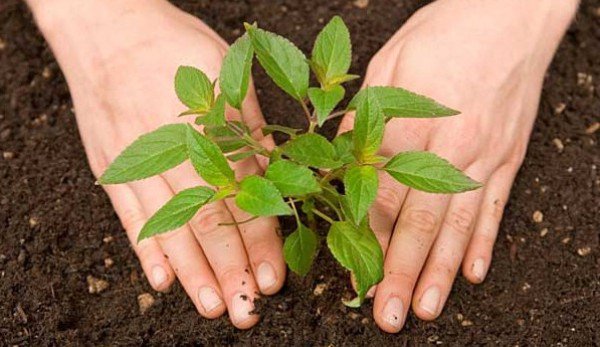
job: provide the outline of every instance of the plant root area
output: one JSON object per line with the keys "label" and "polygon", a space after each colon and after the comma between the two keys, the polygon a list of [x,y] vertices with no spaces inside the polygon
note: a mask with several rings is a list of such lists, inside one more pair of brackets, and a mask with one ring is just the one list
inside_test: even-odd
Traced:
{"label": "plant root area", "polygon": [[[600,115],[600,1],[583,1],[579,14],[563,41],[546,77],[539,113],[525,161],[516,180],[496,244],[492,266],[483,285],[472,285],[459,276],[440,319],[432,322],[419,321],[411,312],[404,329],[396,335],[382,333],[373,322],[371,302],[358,309],[347,309],[339,299],[352,295],[348,276],[323,247],[306,279],[290,274],[280,294],[259,300],[260,324],[246,332],[234,329],[226,316],[212,321],[201,318],[178,284],[168,294],[155,293],[148,284],[106,194],[95,184],[79,137],[66,82],[24,3],[17,0],[2,0],[0,10],[0,346],[155,345],[420,345],[424,344],[465,345],[469,344],[590,346],[600,344],[600,158],[597,125]],[[175,4],[203,19],[230,42],[242,33],[242,22],[258,21],[263,28],[285,35],[309,53],[317,33],[333,14],[340,14],[349,26],[354,44],[352,73],[364,75],[370,57],[424,2],[415,0],[241,1],[175,0]],[[303,127],[302,113],[259,69],[255,70],[255,78],[260,101],[270,123]],[[294,221],[282,219],[282,234],[290,233]],[[330,124],[323,129],[328,136],[334,133],[336,124]],[[356,92],[361,82],[349,83],[349,92]]]}

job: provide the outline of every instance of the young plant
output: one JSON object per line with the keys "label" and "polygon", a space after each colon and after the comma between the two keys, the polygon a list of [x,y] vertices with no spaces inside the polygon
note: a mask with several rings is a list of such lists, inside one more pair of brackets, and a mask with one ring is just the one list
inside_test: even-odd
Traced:
{"label": "young plant", "polygon": [[[345,304],[355,306],[362,303],[369,288],[381,281],[383,274],[383,252],[369,224],[368,211],[375,199],[378,188],[378,173],[383,172],[411,188],[434,193],[457,193],[479,188],[480,184],[466,176],[445,160],[431,153],[416,151],[399,153],[391,158],[378,155],[386,124],[392,118],[413,117],[420,118],[452,116],[459,113],[425,97],[400,88],[371,86],[359,91],[344,109],[334,111],[345,95],[344,83],[359,77],[348,73],[351,61],[351,44],[348,30],[341,18],[336,16],[319,32],[309,60],[291,41],[250,24],[245,24],[246,33],[231,46],[224,60],[218,81],[221,94],[215,97],[214,87],[217,81],[211,81],[201,70],[186,66],[179,67],[175,77],[175,90],[182,103],[189,108],[180,115],[196,115],[195,122],[198,127],[187,124],[166,125],[140,137],[121,153],[99,179],[100,184],[117,184],[146,178],[166,171],[189,159],[200,177],[213,188],[199,186],[180,191],[149,219],[139,234],[138,241],[181,227],[191,219],[203,205],[223,199],[233,199],[239,208],[256,217],[294,215],[297,226],[284,242],[285,259],[290,269],[301,276],[309,271],[319,244],[315,220],[320,217],[331,225],[326,237],[329,249],[340,264],[352,272],[356,280],[357,298]],[[255,56],[267,75],[302,107],[308,122],[308,128],[303,130],[277,125],[267,125],[262,129],[264,134],[280,132],[289,135],[289,140],[273,149],[267,149],[254,139],[244,123],[225,119],[225,108],[231,107],[243,113],[242,104],[248,89],[252,63]],[[229,163],[255,155],[264,156],[270,160],[264,176],[250,175],[238,181]],[[330,141],[314,131],[326,121],[344,114],[355,110],[354,128]],[[309,70],[315,74],[319,87],[309,87]]]}

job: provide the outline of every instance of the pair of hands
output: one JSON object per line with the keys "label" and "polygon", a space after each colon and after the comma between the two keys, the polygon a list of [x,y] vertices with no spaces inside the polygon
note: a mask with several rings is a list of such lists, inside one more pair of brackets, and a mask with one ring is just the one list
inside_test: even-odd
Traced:
{"label": "pair of hands", "polygon": [[[385,254],[384,280],[372,290],[375,322],[385,331],[396,332],[403,326],[409,306],[422,319],[435,319],[441,312],[461,263],[464,276],[473,283],[483,282],[490,264],[494,241],[513,180],[522,161],[537,108],[544,73],[577,5],[575,0],[558,5],[547,2],[510,0],[510,4],[491,0],[468,1],[440,0],[419,10],[372,59],[363,85],[396,85],[431,97],[463,113],[447,119],[395,119],[387,125],[382,151],[386,156],[408,150],[428,150],[443,156],[474,179],[485,183],[484,189],[452,196],[430,194],[407,189],[385,176],[380,177],[381,187],[371,213],[371,223]],[[183,110],[172,89],[174,73],[179,65],[194,65],[215,80],[228,44],[205,24],[162,0],[148,0],[141,5],[133,1],[91,1],[74,8],[70,0],[30,0],[30,5],[63,70],[72,94],[80,132],[93,172],[98,178],[115,157],[141,134],[178,120],[174,116]],[[217,225],[249,218],[233,204],[219,202],[204,207],[188,225],[176,231],[136,243],[137,235],[147,219],[179,190],[203,184],[189,164],[184,164],[158,177],[123,185],[105,187],[152,287],[163,292],[177,277],[201,315],[213,319],[228,311],[233,325],[243,329],[255,325],[260,317],[251,313],[256,295],[277,293],[285,281],[285,267],[276,218],[261,218],[239,226]],[[265,123],[252,87],[244,105],[245,121],[253,131]],[[253,158],[233,164],[237,174],[244,175],[261,172],[261,164]],[[353,115],[345,116],[339,131],[350,130]],[[255,134],[267,147],[272,139]]]}

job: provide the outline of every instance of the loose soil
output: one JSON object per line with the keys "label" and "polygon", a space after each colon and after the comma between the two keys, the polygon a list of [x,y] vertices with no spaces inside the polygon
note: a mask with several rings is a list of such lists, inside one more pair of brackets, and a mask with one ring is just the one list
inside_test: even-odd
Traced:
{"label": "loose soil", "polygon": [[[325,250],[320,253],[313,271],[303,280],[292,274],[279,294],[261,301],[262,322],[248,332],[235,330],[226,318],[210,321],[201,318],[178,285],[167,295],[152,293],[105,194],[94,183],[77,131],[68,90],[52,54],[35,27],[25,6],[17,0],[0,1],[0,277],[0,344],[5,345],[311,345],[384,345],[442,344],[561,345],[583,346],[600,344],[600,271],[599,218],[600,192],[598,132],[590,134],[600,115],[600,1],[584,1],[576,22],[571,27],[546,78],[540,110],[525,163],[518,175],[495,248],[494,261],[484,285],[472,286],[460,277],[439,320],[424,323],[411,315],[404,330],[396,335],[383,334],[373,322],[370,303],[357,311],[344,308],[339,296],[350,291],[345,273]],[[320,1],[189,1],[175,1],[179,6],[199,16],[230,41],[239,35],[242,21],[259,21],[262,26],[287,36],[307,52],[323,22],[338,13],[348,22],[355,45],[353,71],[363,75],[370,57],[423,2],[419,1],[370,1],[365,9],[342,0]],[[269,122],[290,125],[300,124],[301,119],[290,118],[288,99],[260,72],[256,77],[259,94]],[[87,277],[108,282],[109,287],[90,295]],[[138,304],[149,302],[146,291],[154,296],[154,305],[142,316]],[[537,209],[543,213],[543,222],[535,223],[532,216]],[[321,296],[312,294],[318,284],[326,286]],[[283,221],[283,232],[288,234],[290,224]],[[360,86],[358,82],[351,85],[352,92]]]}

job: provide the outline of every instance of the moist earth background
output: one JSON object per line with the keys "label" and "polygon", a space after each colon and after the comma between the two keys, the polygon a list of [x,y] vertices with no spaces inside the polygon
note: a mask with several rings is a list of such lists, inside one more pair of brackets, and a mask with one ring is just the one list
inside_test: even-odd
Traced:
{"label": "moist earth background", "polygon": [[[473,286],[459,276],[440,319],[423,323],[410,314],[404,329],[398,335],[383,334],[373,322],[370,302],[357,310],[345,308],[339,298],[351,294],[347,275],[323,247],[309,275],[303,279],[290,274],[281,293],[260,301],[261,322],[251,330],[237,331],[225,317],[211,321],[201,318],[178,284],[167,295],[152,292],[105,193],[94,182],[81,144],[66,83],[48,47],[34,25],[30,14],[20,0],[1,0],[0,7],[0,160],[0,345],[8,345],[312,345],[395,345],[440,344],[562,345],[583,346],[600,344],[600,282],[599,211],[600,199],[598,133],[588,135],[585,130],[600,118],[600,1],[583,1],[579,14],[565,38],[545,80],[540,109],[525,161],[515,183],[494,251],[494,260],[485,283]],[[365,9],[349,1],[187,1],[173,2],[204,20],[230,42],[239,35],[242,21],[258,21],[261,26],[288,37],[308,53],[320,28],[332,16],[339,13],[349,25],[354,45],[353,73],[363,75],[370,57],[423,2],[371,0]],[[254,75],[261,103],[268,122],[296,126],[303,125],[300,111],[258,68]],[[86,281],[88,274],[107,281],[111,287],[99,294],[89,294]],[[156,298],[155,304],[143,316],[139,311],[137,295],[148,292]],[[533,223],[532,214],[538,210],[544,213],[543,223]],[[288,234],[294,223],[282,219],[282,234]],[[319,283],[327,286],[319,297],[312,292]],[[565,149],[559,152],[553,140],[560,139]],[[323,131],[332,136],[335,128],[333,123]],[[361,85],[356,80],[349,88],[352,93]],[[115,265],[105,268],[105,258],[111,258]]]}

